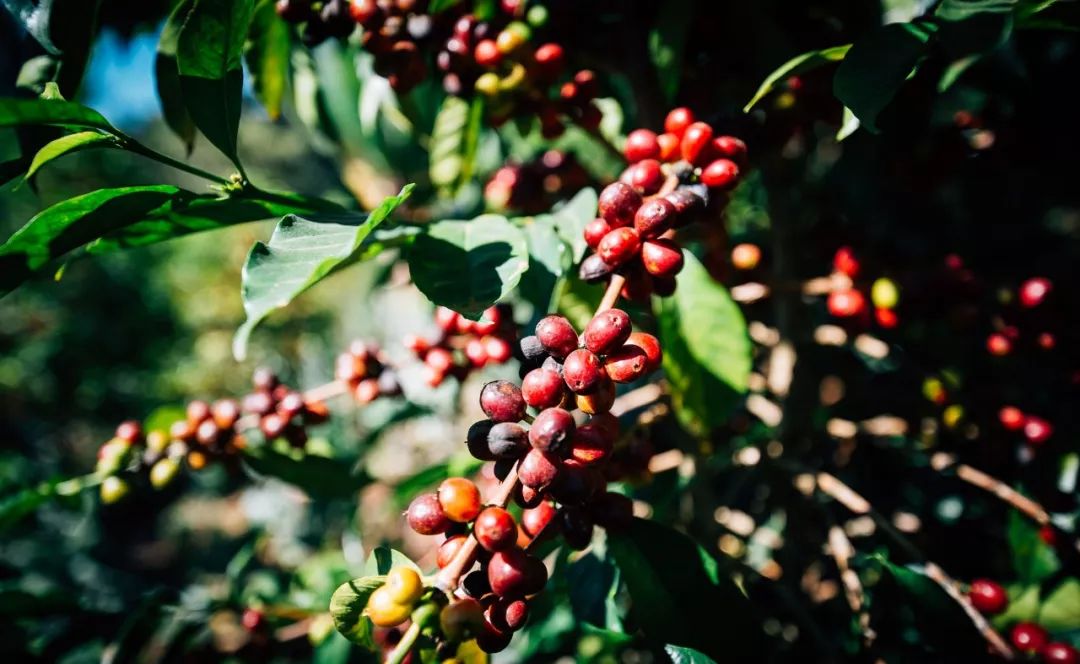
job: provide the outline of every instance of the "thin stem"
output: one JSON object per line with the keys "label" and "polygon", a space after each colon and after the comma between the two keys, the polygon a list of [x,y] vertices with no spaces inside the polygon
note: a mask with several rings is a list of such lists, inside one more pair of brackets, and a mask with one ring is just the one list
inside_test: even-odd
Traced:
{"label": "thin stem", "polygon": [[600,313],[611,309],[619,298],[622,289],[626,282],[626,277],[620,274],[614,274],[595,313]]}
{"label": "thin stem", "polygon": [[413,622],[403,635],[401,639],[386,659],[386,664],[401,664],[405,659],[411,650],[420,634],[421,628],[418,622]]}
{"label": "thin stem", "polygon": [[222,185],[227,185],[231,184],[229,180],[169,157],[150,148],[127,136],[121,136],[121,143],[124,148],[132,152],[136,153],[177,169]]}
{"label": "thin stem", "polygon": [[1002,637],[989,623],[986,619],[974,606],[968,597],[958,589],[958,584],[933,562],[927,562],[924,567],[925,575],[933,580],[955,601],[960,605],[974,625],[980,632],[996,653],[1005,660],[1011,661],[1015,659],[1015,653]]}

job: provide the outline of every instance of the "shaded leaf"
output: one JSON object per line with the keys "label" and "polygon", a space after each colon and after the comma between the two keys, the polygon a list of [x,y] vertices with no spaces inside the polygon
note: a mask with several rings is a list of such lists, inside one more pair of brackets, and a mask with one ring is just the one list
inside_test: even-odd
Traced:
{"label": "shaded leaf", "polygon": [[545,215],[525,222],[523,228],[528,246],[529,257],[528,268],[520,282],[520,289],[523,297],[534,305],[537,310],[545,312],[552,310],[554,304],[553,300],[558,282],[567,272],[571,264],[570,248],[566,245],[557,233],[553,217]]}
{"label": "shaded leaf", "polygon": [[352,496],[360,489],[370,483],[370,478],[362,472],[354,472],[351,464],[340,460],[308,454],[286,455],[264,447],[245,449],[245,461],[250,468],[259,474],[273,477],[294,485],[312,495],[330,498],[347,498]]}
{"label": "shaded leaf", "polygon": [[672,0],[666,3],[648,37],[649,55],[656,70],[661,89],[667,102],[671,103],[674,99],[681,81],[683,70],[682,64],[687,34],[693,16],[694,0]]}
{"label": "shaded leaf", "polygon": [[430,143],[429,176],[434,186],[454,192],[472,176],[482,127],[483,99],[477,94],[470,103],[458,97],[450,96],[445,98],[435,119]]}
{"label": "shaded leaf", "polygon": [[744,317],[726,289],[712,279],[704,267],[693,254],[685,251],[686,265],[678,277],[678,288],[673,296],[663,300],[658,319],[660,339],[664,350],[663,365],[670,383],[673,402],[680,421],[693,433],[703,435],[724,422],[747,388],[751,365],[752,350]]}
{"label": "shaded leaf", "polygon": [[484,215],[471,220],[445,220],[427,226],[416,238],[408,254],[410,270],[415,284],[427,298],[436,304],[448,307],[474,320],[478,320],[483,311],[504,297],[515,288],[528,267],[528,248],[523,231],[499,215]]}
{"label": "shaded leaf", "polygon": [[46,164],[65,155],[87,149],[107,147],[111,147],[116,145],[114,137],[95,131],[85,131],[66,135],[52,141],[41,148],[34,157],[26,174],[27,179],[31,178]]}
{"label": "shaded leaf", "polygon": [[847,44],[819,50],[806,52],[795,57],[783,64],[767,77],[759,87],[757,91],[742,110],[747,113],[775,88],[777,84],[787,80],[790,76],[796,76],[828,64],[839,62],[843,60],[853,45]]}
{"label": "shaded leaf", "polygon": [[1075,578],[1067,578],[1045,598],[1040,608],[1037,621],[1039,625],[1051,632],[1080,629],[1080,581]]}
{"label": "shaded leaf", "polygon": [[342,584],[332,595],[329,609],[337,630],[349,640],[373,652],[376,648],[373,638],[374,625],[363,613],[370,595],[385,583],[385,576],[365,576]]}
{"label": "shaded leaf", "polygon": [[186,107],[180,81],[179,69],[177,61],[177,49],[180,31],[196,0],[181,0],[176,6],[165,23],[159,41],[155,61],[155,86],[165,122],[184,144],[189,154],[194,144],[196,128],[193,120]]}
{"label": "shaded leaf", "polygon": [[363,572],[365,576],[386,575],[391,569],[399,567],[409,567],[422,574],[422,570],[405,554],[385,546],[379,546],[374,548],[366,560]]}
{"label": "shaded leaf", "polygon": [[335,271],[365,257],[364,242],[371,232],[389,216],[394,209],[408,198],[413,186],[409,184],[396,196],[390,197],[368,215],[348,214],[328,214],[306,218],[290,214],[280,221],[267,244],[257,242],[249,253],[242,272],[242,295],[247,318],[237,331],[233,343],[233,352],[239,360],[245,356],[247,341],[253,328],[275,309],[285,307],[296,297]]}
{"label": "shaded leaf", "polygon": [[455,6],[461,2],[461,0],[431,0],[428,9],[429,13],[433,15],[444,11]]}
{"label": "shaded leaf", "polygon": [[8,98],[1,98],[0,103],[0,127],[6,127],[24,125],[48,125],[99,129],[116,134],[115,128],[97,111],[78,103],[60,100]]}
{"label": "shaded leaf", "polygon": [[716,664],[713,659],[694,649],[670,645],[666,645],[664,649],[666,654],[669,656],[673,664]]}
{"label": "shaded leaf", "polygon": [[1018,512],[1010,511],[1007,534],[1012,556],[1013,566],[1019,581],[1026,584],[1039,582],[1051,576],[1060,569],[1061,564],[1053,547],[1043,541],[1039,534],[1039,528]]}
{"label": "shaded leaf", "polygon": [[570,200],[554,212],[551,216],[559,235],[572,249],[572,264],[576,265],[583,259],[588,249],[583,232],[586,225],[597,217],[598,196],[596,190],[587,188],[580,191]]}
{"label": "shaded leaf", "polygon": [[837,133],[836,138],[837,141],[843,141],[855,132],[859,128],[860,124],[859,120],[849,108],[844,107],[843,118],[840,128]]}
{"label": "shaded leaf", "polygon": [[289,68],[290,48],[290,29],[288,24],[277,16],[274,8],[275,0],[259,0],[254,11],[244,55],[252,80],[252,85],[256,96],[263,105],[272,120],[279,119],[281,112],[281,105],[285,94]]}

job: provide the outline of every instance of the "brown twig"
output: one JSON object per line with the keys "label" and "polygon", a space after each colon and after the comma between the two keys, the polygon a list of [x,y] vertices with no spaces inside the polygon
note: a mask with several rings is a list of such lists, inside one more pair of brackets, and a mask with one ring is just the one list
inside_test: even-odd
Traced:
{"label": "brown twig", "polygon": [[281,642],[288,641],[306,636],[310,632],[311,624],[314,620],[314,616],[309,616],[289,624],[277,629],[274,633],[275,639]]}
{"label": "brown twig", "polygon": [[622,289],[626,282],[626,277],[620,274],[614,274],[596,311],[597,314],[611,309],[619,298]]}
{"label": "brown twig", "polygon": [[876,633],[870,625],[870,615],[865,606],[863,588],[857,572],[850,567],[850,559],[854,556],[855,550],[849,539],[840,526],[834,524],[830,529],[828,535],[829,549],[840,573],[840,578],[845,590],[845,595],[851,609],[859,618],[859,624],[863,634],[865,645],[869,646],[876,637]]}

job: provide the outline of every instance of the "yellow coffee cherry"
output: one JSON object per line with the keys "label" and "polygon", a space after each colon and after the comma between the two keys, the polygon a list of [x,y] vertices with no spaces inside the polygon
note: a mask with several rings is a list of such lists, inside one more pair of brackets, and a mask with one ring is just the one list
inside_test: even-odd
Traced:
{"label": "yellow coffee cherry", "polygon": [[439,617],[442,633],[451,641],[457,641],[469,636],[478,634],[484,622],[483,607],[478,601],[472,598],[465,598],[445,606],[441,611]]}
{"label": "yellow coffee cherry", "polygon": [[500,79],[499,75],[493,72],[486,72],[477,78],[474,84],[476,91],[486,96],[491,97],[496,95],[499,91]]}
{"label": "yellow coffee cherry", "polygon": [[892,309],[896,307],[899,301],[899,290],[896,284],[890,279],[882,277],[874,281],[871,288],[871,299],[875,307],[885,309]]}
{"label": "yellow coffee cherry", "polygon": [[118,502],[124,498],[130,491],[130,486],[126,481],[116,475],[105,478],[100,487],[100,494],[102,502],[106,504],[113,504]]}
{"label": "yellow coffee cherry", "polygon": [[169,458],[163,458],[156,462],[150,470],[149,477],[152,486],[157,489],[161,489],[169,485],[179,472],[180,465],[176,460]]}
{"label": "yellow coffee cherry", "polygon": [[394,627],[403,623],[411,616],[412,606],[401,604],[395,601],[391,592],[388,587],[384,585],[372,593],[366,606],[365,613],[372,621],[376,625],[380,627]]}
{"label": "yellow coffee cherry", "polygon": [[423,582],[419,574],[413,569],[409,567],[398,567],[389,572],[384,586],[388,591],[395,602],[410,606],[414,604],[424,592]]}
{"label": "yellow coffee cherry", "polygon": [[131,444],[127,441],[120,438],[114,438],[103,444],[99,451],[96,467],[96,471],[100,474],[113,474],[125,466],[132,457],[132,453]]}

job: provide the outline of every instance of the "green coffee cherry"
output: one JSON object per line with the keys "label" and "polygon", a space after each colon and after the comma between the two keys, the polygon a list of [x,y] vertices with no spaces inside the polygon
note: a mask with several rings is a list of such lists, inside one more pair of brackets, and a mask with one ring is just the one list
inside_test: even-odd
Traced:
{"label": "green coffee cherry", "polygon": [[549,21],[549,13],[545,6],[539,5],[535,5],[527,10],[526,20],[529,25],[535,28],[543,27]]}

